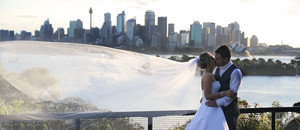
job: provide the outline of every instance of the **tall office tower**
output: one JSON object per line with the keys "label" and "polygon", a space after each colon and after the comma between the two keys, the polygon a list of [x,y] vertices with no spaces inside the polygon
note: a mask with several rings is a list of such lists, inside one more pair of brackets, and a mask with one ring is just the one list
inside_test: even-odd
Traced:
{"label": "tall office tower", "polygon": [[22,30],[20,36],[21,34],[21,40],[31,40],[32,39],[31,36],[31,32],[27,32],[23,30],[23,32]]}
{"label": "tall office tower", "polygon": [[180,30],[180,32],[179,36],[180,34],[179,39],[179,46],[176,47],[182,48],[186,47],[189,41],[189,32],[185,30]]}
{"label": "tall office tower", "polygon": [[258,46],[258,39],[256,35],[253,35],[250,40],[250,48],[257,48]]}
{"label": "tall office tower", "polygon": [[247,42],[245,38],[245,34],[246,33],[242,32],[240,38],[240,44],[244,47],[248,46],[247,45]]}
{"label": "tall office tower", "polygon": [[38,41],[40,38],[40,31],[39,30],[35,30],[34,35],[34,36]]}
{"label": "tall office tower", "polygon": [[135,34],[135,30],[136,20],[134,19],[129,19],[128,21],[127,19],[126,26],[126,30],[127,30],[126,34],[126,38],[130,46],[132,46],[135,44],[133,42]]}
{"label": "tall office tower", "polygon": [[151,40],[151,47],[160,48],[161,46],[161,36],[159,32],[153,32]]}
{"label": "tall office tower", "polygon": [[118,14],[117,19],[117,34],[123,34],[127,31],[124,30],[126,29],[125,25],[126,27],[125,22],[125,13],[123,10],[121,14]]}
{"label": "tall office tower", "polygon": [[90,31],[90,39],[91,43],[96,44],[96,42],[99,38],[100,40],[100,34],[99,36],[100,30],[98,27],[93,27],[95,28],[91,28]]}
{"label": "tall office tower", "polygon": [[171,51],[175,51],[175,48],[178,42],[177,37],[178,34],[173,32],[171,33],[170,33],[168,38],[169,44],[169,50]]}
{"label": "tall office tower", "polygon": [[203,24],[203,28],[209,28],[210,32],[209,30],[209,35],[215,35],[215,23],[211,22],[204,22]]}
{"label": "tall office tower", "polygon": [[233,30],[232,32],[232,36],[231,41],[232,39],[231,45],[235,44],[237,41],[237,45],[240,45],[241,39],[241,31],[239,30]]}
{"label": "tall office tower", "polygon": [[64,35],[64,29],[62,28],[58,28],[55,34],[55,39],[59,41],[61,41],[63,39]]}
{"label": "tall office tower", "polygon": [[40,34],[41,40],[46,41],[52,41],[53,39],[53,32],[52,23],[51,25],[48,18],[44,23],[45,24],[41,26],[40,30]]}
{"label": "tall office tower", "polygon": [[101,29],[101,36],[103,44],[107,45],[111,45],[112,43],[112,31],[111,18],[111,14],[109,13],[105,13],[104,16],[105,16],[105,20]]}
{"label": "tall office tower", "polygon": [[9,31],[9,40],[15,40],[15,36],[14,31]]}
{"label": "tall office tower", "polygon": [[111,14],[110,13],[106,13],[104,14],[105,18],[104,17],[105,21],[106,22],[111,22]]}
{"label": "tall office tower", "polygon": [[175,25],[173,23],[169,23],[171,24],[168,24],[168,35],[171,33],[175,33]]}
{"label": "tall office tower", "polygon": [[230,42],[231,36],[231,32],[230,28],[226,27],[222,27],[222,29],[221,36],[222,34],[221,43],[224,44],[229,44]]}
{"label": "tall office tower", "polygon": [[93,11],[91,7],[89,11],[90,17],[90,30],[92,27],[92,15]]}
{"label": "tall office tower", "polygon": [[222,32],[222,26],[218,25],[216,28],[216,46],[220,46],[222,43],[221,39],[222,41],[222,34],[221,36]]}
{"label": "tall office tower", "polygon": [[74,35],[75,29],[83,29],[83,24],[81,20],[79,19],[75,20],[77,21],[70,21],[70,26],[69,24],[68,32],[69,38],[74,38]]}
{"label": "tall office tower", "polygon": [[165,48],[166,47],[167,47],[168,40],[167,37],[167,17],[158,17],[158,32],[160,33],[161,37],[161,47]]}
{"label": "tall office tower", "polygon": [[239,24],[235,21],[235,22],[228,24],[228,27],[232,30],[230,31],[236,30],[240,30],[240,28]]}
{"label": "tall office tower", "polygon": [[144,29],[145,31],[144,26],[139,25],[141,24],[136,24],[136,36],[139,36],[142,40],[144,36],[144,31],[145,33]]}
{"label": "tall office tower", "polygon": [[8,41],[9,39],[9,31],[7,30],[0,30],[0,41]]}
{"label": "tall office tower", "polygon": [[76,27],[76,21],[70,21],[69,28],[68,27],[68,32],[69,38],[74,38],[74,30]]}
{"label": "tall office tower", "polygon": [[240,37],[241,33],[239,24],[236,22],[232,23],[231,23],[227,26],[230,28],[231,32],[230,41],[231,41],[231,45],[232,45],[237,42],[238,42],[238,46],[240,43]]}
{"label": "tall office tower", "polygon": [[147,10],[145,14],[145,31],[144,36],[145,34],[144,38],[146,45],[150,46],[151,42],[151,40],[152,36],[151,36],[154,31],[152,26],[155,26],[155,15],[153,11],[151,10]]}
{"label": "tall office tower", "polygon": [[216,31],[215,27],[215,23],[211,22],[204,22],[203,25],[203,31],[204,29],[203,34],[204,32],[203,37],[204,40],[202,41],[205,43],[203,43],[208,49],[213,50],[216,46],[216,42],[215,29]]}
{"label": "tall office tower", "polygon": [[203,48],[202,44],[201,46],[202,42],[202,25],[198,22],[200,21],[195,21],[190,27],[190,42],[192,45],[192,47],[197,48]]}

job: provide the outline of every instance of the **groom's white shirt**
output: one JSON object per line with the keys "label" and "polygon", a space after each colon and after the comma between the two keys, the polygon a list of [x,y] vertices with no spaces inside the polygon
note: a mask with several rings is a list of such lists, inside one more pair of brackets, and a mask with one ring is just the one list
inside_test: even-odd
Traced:
{"label": "groom's white shirt", "polygon": [[[238,69],[234,69],[232,73],[231,74],[230,86],[230,90],[233,90],[236,94],[237,92],[238,91],[241,84],[241,81],[243,77],[241,71]],[[228,106],[234,99],[235,98],[230,98],[226,96],[223,97],[218,99],[216,99],[216,102],[219,107],[222,106]],[[229,63],[224,66],[219,66],[220,70],[220,78],[223,74],[233,63],[230,61]],[[215,74],[217,66],[212,73]]]}

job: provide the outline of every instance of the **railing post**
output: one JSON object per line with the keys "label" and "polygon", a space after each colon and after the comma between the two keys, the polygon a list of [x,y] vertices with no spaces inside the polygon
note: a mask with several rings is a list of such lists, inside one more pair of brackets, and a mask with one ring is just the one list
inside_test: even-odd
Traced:
{"label": "railing post", "polygon": [[149,116],[148,119],[148,130],[152,130],[152,128],[153,120],[152,122],[153,117]]}
{"label": "railing post", "polygon": [[75,119],[75,130],[80,130],[81,124],[81,123],[80,119]]}
{"label": "railing post", "polygon": [[275,126],[276,122],[275,121],[275,115],[276,117],[275,112],[276,111],[272,111],[272,130],[275,130]]}

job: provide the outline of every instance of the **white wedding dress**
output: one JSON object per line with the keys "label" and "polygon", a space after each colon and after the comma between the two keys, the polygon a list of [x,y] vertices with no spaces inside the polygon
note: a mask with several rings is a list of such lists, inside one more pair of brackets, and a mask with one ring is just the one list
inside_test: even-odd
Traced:
{"label": "white wedding dress", "polygon": [[[221,107],[209,107],[205,105],[206,99],[204,93],[204,91],[202,91],[202,102],[198,110],[194,116],[192,120],[185,129],[188,130],[229,130],[223,111]],[[216,81],[212,83],[212,93],[217,93],[220,88],[221,84],[217,81]]]}

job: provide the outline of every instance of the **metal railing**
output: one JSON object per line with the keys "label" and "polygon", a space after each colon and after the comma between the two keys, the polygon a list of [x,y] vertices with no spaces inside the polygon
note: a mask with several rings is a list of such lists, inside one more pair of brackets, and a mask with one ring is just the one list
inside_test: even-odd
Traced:
{"label": "metal railing", "polygon": [[[196,110],[176,110],[172,111],[151,111],[129,112],[90,112],[74,113],[52,114],[36,114],[14,115],[0,115],[0,120],[1,122],[5,121],[14,120],[74,120],[75,124],[75,128],[76,130],[80,130],[81,126],[81,119],[89,119],[110,118],[117,118],[138,117],[144,117],[148,118],[148,130],[152,130],[153,122],[153,118],[155,117],[168,116],[181,116],[194,115],[196,112]],[[240,109],[240,113],[258,113],[271,112],[272,114],[272,130],[275,130],[275,113],[278,112],[300,112],[300,107],[268,107],[266,108],[242,108]]]}

